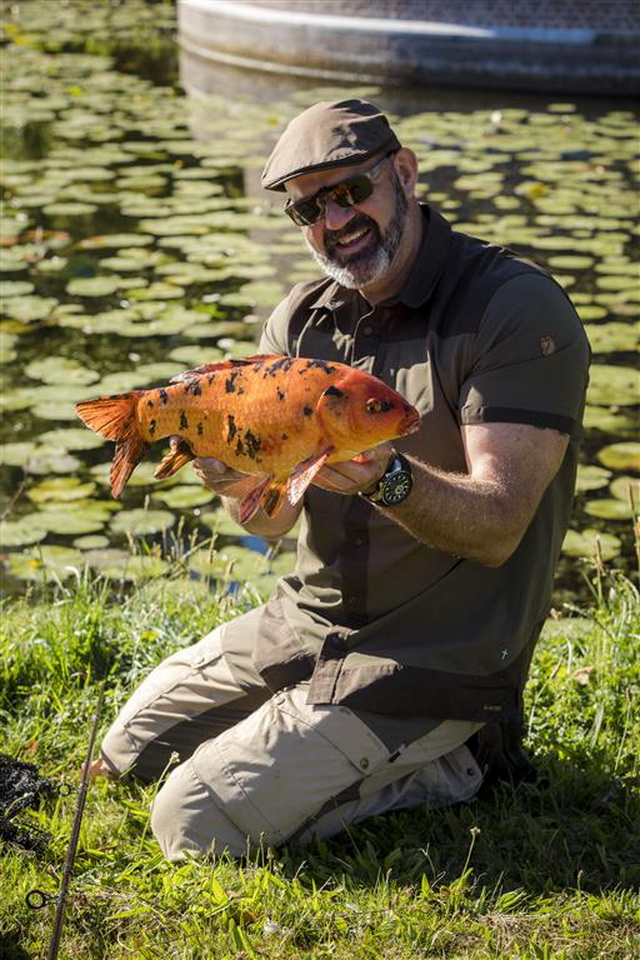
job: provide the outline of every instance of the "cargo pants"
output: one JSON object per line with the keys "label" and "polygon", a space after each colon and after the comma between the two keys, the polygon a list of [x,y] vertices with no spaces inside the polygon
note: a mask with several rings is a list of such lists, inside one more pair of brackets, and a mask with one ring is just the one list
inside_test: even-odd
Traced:
{"label": "cargo pants", "polygon": [[260,611],[259,607],[234,622],[234,630],[223,624],[197,643],[168,657],[144,680],[118,714],[100,746],[103,762],[119,777],[131,771],[146,781],[156,780],[172,766],[152,805],[151,827],[167,859],[226,852],[239,857],[261,842],[270,845],[329,837],[367,817],[384,812],[426,804],[433,808],[470,799],[481,785],[482,773],[464,742],[483,725],[472,721],[404,718],[357,712],[340,705],[307,704],[308,682],[298,683],[272,694],[252,665],[252,654]]}

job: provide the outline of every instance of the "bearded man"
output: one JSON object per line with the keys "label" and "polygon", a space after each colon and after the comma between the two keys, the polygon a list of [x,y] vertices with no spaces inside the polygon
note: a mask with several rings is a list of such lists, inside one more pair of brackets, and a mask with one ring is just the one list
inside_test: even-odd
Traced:
{"label": "bearded man", "polygon": [[[419,432],[368,452],[366,459],[325,465],[299,504],[286,504],[273,519],[260,512],[246,525],[250,533],[278,540],[301,518],[295,571],[280,580],[268,603],[218,628],[194,646],[170,656],[135,691],[106,736],[94,772],[119,777],[130,770],[147,781],[158,777],[175,751],[181,760],[155,797],[151,826],[168,859],[226,851],[240,856],[250,844],[323,839],[371,815],[426,804],[432,808],[473,798],[487,773],[516,778],[528,769],[514,736],[522,708],[522,692],[534,647],[548,610],[555,566],[570,516],[589,358],[587,341],[571,303],[553,278],[512,252],[456,232],[435,209],[416,200],[417,156],[402,145],[377,105],[357,99],[318,103],[290,122],[263,170],[263,187],[286,194],[284,210],[300,230],[325,278],[296,286],[265,323],[260,352],[340,361],[374,374],[402,393],[422,414]],[[195,471],[238,520],[240,476],[217,460],[200,459]]]}

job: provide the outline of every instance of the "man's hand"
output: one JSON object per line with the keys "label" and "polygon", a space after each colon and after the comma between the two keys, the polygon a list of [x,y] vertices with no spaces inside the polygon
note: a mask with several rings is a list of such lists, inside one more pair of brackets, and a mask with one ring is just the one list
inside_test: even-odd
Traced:
{"label": "man's hand", "polygon": [[247,483],[247,476],[229,467],[220,460],[213,457],[201,457],[192,461],[193,470],[203,486],[219,496],[235,499],[242,499],[244,495],[243,490]]}
{"label": "man's hand", "polygon": [[312,482],[317,486],[328,491],[348,495],[352,495],[373,489],[384,473],[394,449],[390,443],[385,443],[364,452],[352,460],[337,462],[325,465],[318,473]]}

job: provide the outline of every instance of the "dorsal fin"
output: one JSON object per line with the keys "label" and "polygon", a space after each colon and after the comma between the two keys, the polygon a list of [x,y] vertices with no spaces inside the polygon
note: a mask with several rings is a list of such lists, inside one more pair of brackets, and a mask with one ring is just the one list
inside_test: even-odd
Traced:
{"label": "dorsal fin", "polygon": [[227,371],[235,368],[252,365],[262,362],[274,361],[282,358],[278,355],[264,354],[235,359],[228,359],[208,364],[204,364],[190,370],[182,372],[171,379],[171,382],[178,382],[205,374],[222,371]]}

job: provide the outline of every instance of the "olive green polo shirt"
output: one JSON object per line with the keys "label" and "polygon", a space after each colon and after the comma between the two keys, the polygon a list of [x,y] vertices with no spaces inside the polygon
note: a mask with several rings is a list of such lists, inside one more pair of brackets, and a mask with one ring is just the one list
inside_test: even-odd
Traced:
{"label": "olive green polo shirt", "polygon": [[372,306],[358,291],[348,290],[329,278],[296,286],[267,321],[259,350],[343,362],[376,375],[402,393],[422,414],[419,432],[396,442],[397,448],[443,470],[467,473],[460,425],[490,422],[522,423],[557,430],[571,436],[566,455],[518,549],[503,566],[492,568],[427,547],[361,498],[331,493],[312,486],[305,496],[295,573],[282,579],[265,610],[255,649],[256,665],[273,689],[311,676],[310,702],[338,703],[383,713],[487,719],[513,706],[521,688],[535,642],[549,606],[554,569],[570,517],[589,357],[588,343],[570,300],[551,278],[510,251],[454,231],[441,215],[424,207],[425,229],[419,253],[406,286],[391,300]]}

